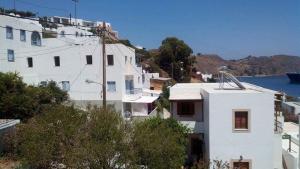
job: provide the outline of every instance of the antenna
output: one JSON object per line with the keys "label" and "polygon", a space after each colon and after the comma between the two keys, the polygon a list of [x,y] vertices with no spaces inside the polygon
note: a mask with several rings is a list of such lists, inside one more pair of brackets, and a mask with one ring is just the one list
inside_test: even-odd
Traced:
{"label": "antenna", "polygon": [[218,69],[219,71],[219,87],[220,89],[224,89],[224,84],[227,83],[230,85],[230,82],[232,82],[240,89],[245,90],[246,88],[237,78],[232,75],[233,74],[228,73],[228,69],[227,66],[222,66]]}

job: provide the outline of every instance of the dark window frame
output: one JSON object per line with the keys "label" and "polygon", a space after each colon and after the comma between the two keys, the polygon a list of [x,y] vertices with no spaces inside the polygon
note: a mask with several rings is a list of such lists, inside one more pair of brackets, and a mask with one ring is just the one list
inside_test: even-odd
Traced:
{"label": "dark window frame", "polygon": [[32,57],[28,57],[27,60],[28,68],[32,68],[33,66],[33,58]]}
{"label": "dark window frame", "polygon": [[[8,39],[13,40],[14,36],[13,35],[13,27],[9,26],[6,26],[6,39]],[[11,36],[8,36],[8,33],[11,33]]]}
{"label": "dark window frame", "polygon": [[92,55],[86,55],[86,64],[88,65],[92,65],[93,63],[93,59]]}
{"label": "dark window frame", "polygon": [[[14,50],[10,49],[8,49],[7,52],[7,58],[8,62],[15,62],[15,55]],[[9,56],[10,56],[11,53],[12,54],[12,58],[11,60]]]}
{"label": "dark window frame", "polygon": [[178,101],[177,104],[177,114],[180,116],[193,116],[195,113],[195,102],[193,101]]}
{"label": "dark window frame", "polygon": [[107,55],[107,65],[109,66],[113,66],[114,64],[114,55]]}
{"label": "dark window frame", "polygon": [[55,67],[60,67],[61,63],[60,65],[60,57],[58,56],[54,56],[54,63]]}
{"label": "dark window frame", "polygon": [[[20,32],[20,41],[22,42],[26,42],[26,31],[21,29]],[[23,38],[23,39],[22,40],[22,38]]]}
{"label": "dark window frame", "polygon": [[250,122],[249,115],[249,111],[247,110],[235,110],[234,113],[234,130],[249,130],[250,126],[249,124]]}

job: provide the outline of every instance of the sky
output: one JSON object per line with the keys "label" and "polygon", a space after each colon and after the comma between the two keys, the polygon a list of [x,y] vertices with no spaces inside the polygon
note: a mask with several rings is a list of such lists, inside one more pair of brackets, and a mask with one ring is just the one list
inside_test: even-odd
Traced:
{"label": "sky", "polygon": [[[295,55],[300,56],[300,0],[79,0],[77,11],[78,18],[110,22],[113,28],[118,31],[121,38],[128,39],[135,45],[143,46],[148,49],[158,48],[165,37],[177,37],[183,40],[193,49],[194,53],[211,54],[217,54],[226,59],[234,59],[246,57],[250,55],[257,56],[267,56],[281,54]],[[15,0],[16,8],[20,10],[27,10],[38,12],[38,16],[68,16],[71,12],[74,16],[74,2],[71,0]],[[0,6],[8,8],[13,8],[14,0],[0,0]]]}

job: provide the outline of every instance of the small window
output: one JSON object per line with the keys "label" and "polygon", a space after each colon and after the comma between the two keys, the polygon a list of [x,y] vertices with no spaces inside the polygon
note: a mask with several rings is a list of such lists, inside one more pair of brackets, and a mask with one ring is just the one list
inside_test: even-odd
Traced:
{"label": "small window", "polygon": [[127,56],[125,56],[125,65],[127,62]]}
{"label": "small window", "polygon": [[114,64],[114,59],[113,55],[107,55],[107,62],[109,66],[115,65]]}
{"label": "small window", "polygon": [[92,55],[86,55],[86,64],[88,65],[92,65]]}
{"label": "small window", "polygon": [[7,52],[7,57],[9,62],[14,62],[15,61],[14,50],[8,49]]}
{"label": "small window", "polygon": [[180,101],[182,102],[177,102],[177,114],[180,115],[194,115],[195,113],[195,109],[194,102],[190,101]]}
{"label": "small window", "polygon": [[132,64],[132,57],[130,57],[130,64]]}
{"label": "small window", "polygon": [[25,42],[26,40],[26,34],[25,30],[20,30],[20,41]]}
{"label": "small window", "polygon": [[234,114],[234,130],[248,130],[249,128],[249,119],[248,115],[249,115],[248,111],[235,111]]}
{"label": "small window", "polygon": [[31,44],[34,46],[41,46],[41,37],[39,33],[35,31],[33,33],[32,31],[31,40]]}
{"label": "small window", "polygon": [[116,82],[114,81],[107,81],[107,87],[108,85],[107,91],[110,92],[116,92]]}
{"label": "small window", "polygon": [[138,78],[138,83],[140,83],[140,75]]}
{"label": "small window", "polygon": [[62,81],[62,90],[65,91],[70,91],[70,82],[68,81]]}
{"label": "small window", "polygon": [[55,56],[54,59],[55,66],[58,67],[60,66],[60,57],[59,56]]}
{"label": "small window", "polygon": [[33,67],[33,58],[32,57],[28,57],[27,60],[28,66],[29,68]]}
{"label": "small window", "polygon": [[13,28],[9,26],[7,26],[6,29],[6,38],[9,39],[13,39]]}
{"label": "small window", "polygon": [[65,31],[61,31],[60,33],[61,37],[65,37]]}
{"label": "small window", "polygon": [[249,162],[233,162],[233,169],[250,169],[250,165]]}
{"label": "small window", "polygon": [[142,74],[142,83],[145,83],[145,74]]}

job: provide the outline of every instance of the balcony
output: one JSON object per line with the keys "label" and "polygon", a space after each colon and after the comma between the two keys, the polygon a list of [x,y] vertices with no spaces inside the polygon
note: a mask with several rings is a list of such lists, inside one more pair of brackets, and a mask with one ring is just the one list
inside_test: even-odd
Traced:
{"label": "balcony", "polygon": [[131,101],[139,99],[141,97],[142,97],[143,92],[142,88],[137,88],[130,90],[126,90],[125,96],[124,96],[125,98],[123,99]]}

